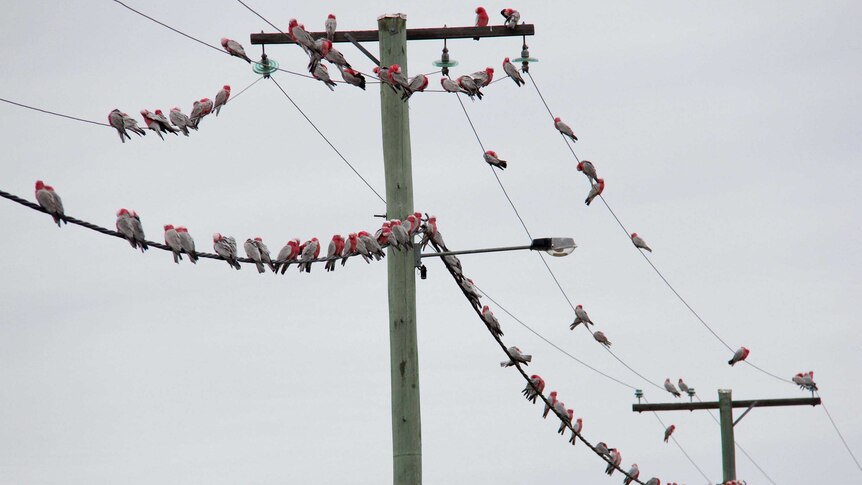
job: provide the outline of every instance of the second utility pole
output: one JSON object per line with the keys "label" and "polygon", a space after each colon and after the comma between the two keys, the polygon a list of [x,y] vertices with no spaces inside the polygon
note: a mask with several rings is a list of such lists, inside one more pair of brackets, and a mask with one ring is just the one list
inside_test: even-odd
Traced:
{"label": "second utility pole", "polygon": [[[393,484],[398,485],[421,485],[421,431],[416,316],[416,293],[414,251],[396,251],[389,249],[388,254],[388,284],[391,378],[391,401],[393,452]],[[408,104],[387,84],[380,83],[383,149],[386,185],[387,219],[402,219],[414,211]],[[406,15],[392,14],[378,17],[380,66],[400,65],[403,73],[407,77],[406,34]]]}

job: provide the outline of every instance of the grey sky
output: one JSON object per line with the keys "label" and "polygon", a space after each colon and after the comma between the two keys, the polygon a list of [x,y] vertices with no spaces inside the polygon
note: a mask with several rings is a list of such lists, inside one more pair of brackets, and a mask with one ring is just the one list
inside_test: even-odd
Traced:
{"label": "grey sky", "polygon": [[[625,224],[654,247],[653,261],[726,341],[751,348],[751,361],[784,377],[814,369],[826,403],[856,454],[862,453],[862,416],[858,412],[861,331],[853,302],[862,292],[859,214],[862,67],[857,2],[601,2],[525,2],[515,6],[538,31],[528,42],[539,62],[531,68],[553,111],[574,127],[579,157],[593,160],[607,183],[606,198]],[[167,252],[134,253],[125,243],[72,225],[58,229],[44,216],[3,200],[0,310],[0,483],[385,483],[391,480],[386,265],[353,261],[333,274],[259,276],[252,268],[232,272],[223,261],[175,265]],[[205,251],[215,231],[241,239],[260,235],[274,251],[290,239],[376,229],[383,206],[299,115],[271,82],[260,82],[189,137],[160,141],[152,134],[121,145],[113,131],[1,104],[4,156],[0,164],[0,188],[29,198],[38,177],[57,188],[69,214],[110,228],[120,206],[140,212],[149,240],[161,240],[162,223],[185,224]],[[489,87],[485,101],[467,104],[483,142],[511,164],[501,177],[534,236],[574,236],[580,247],[572,256],[549,261],[574,303],[583,303],[620,357],[654,382],[683,377],[708,401],[719,387],[731,387],[737,399],[806,395],[747,366],[727,367],[728,353],[681,305],[636,252],[603,205],[583,206],[588,188],[532,88],[505,81]],[[440,263],[431,261],[429,279],[417,283],[425,483],[606,483],[599,458],[555,435],[556,427],[520,396],[521,377],[497,364],[504,358]],[[0,96],[100,122],[114,106],[129,112],[183,107],[229,83],[237,91],[256,79],[244,62],[214,53],[111,2],[8,2],[0,19]],[[416,209],[435,214],[451,248],[524,244],[525,236],[489,170],[454,96],[430,92],[410,100]],[[631,413],[632,392],[559,354],[493,306],[506,334],[504,341],[534,355],[532,366],[583,420],[585,437],[620,447],[625,467],[637,461],[643,476],[689,484],[705,482],[675,446],[662,443],[662,429],[652,415]],[[520,318],[577,357],[644,391],[652,403],[674,400],[624,369],[582,331],[570,332],[571,311],[534,253],[462,257],[466,274]],[[819,408],[774,408],[751,412],[736,429],[736,438],[777,483],[848,483],[861,476]],[[339,85],[334,93],[312,80],[281,74],[278,81],[376,188],[383,191],[378,92]],[[270,0],[253,0],[252,5],[279,26],[293,17],[317,29],[331,10],[345,29],[375,28],[377,14],[405,11],[410,27],[471,24],[475,5],[462,2],[333,2],[293,6]],[[271,29],[234,1],[182,2],[130,2],[132,6],[215,45],[222,36],[238,39],[255,59],[248,33]],[[703,412],[662,415],[686,450],[714,481],[721,478],[718,426]],[[448,48],[464,74],[518,55],[521,41],[516,38],[452,41]],[[409,73],[430,72],[443,44],[412,42]],[[272,46],[266,51],[285,68],[301,71],[306,61],[296,46]],[[753,484],[767,481],[743,455],[737,454],[738,476]],[[342,46],[345,55],[367,73],[371,64],[352,47]],[[495,21],[506,3],[484,4]]]}

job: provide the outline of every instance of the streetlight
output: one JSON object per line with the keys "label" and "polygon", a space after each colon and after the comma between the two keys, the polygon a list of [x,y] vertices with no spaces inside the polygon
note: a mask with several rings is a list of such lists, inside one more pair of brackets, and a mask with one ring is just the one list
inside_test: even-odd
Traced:
{"label": "streetlight", "polygon": [[439,257],[451,255],[486,253],[522,250],[544,251],[553,256],[558,257],[566,256],[572,253],[577,246],[573,238],[540,238],[532,240],[531,245],[478,249],[455,251],[424,253],[417,254],[419,259],[427,257]]}

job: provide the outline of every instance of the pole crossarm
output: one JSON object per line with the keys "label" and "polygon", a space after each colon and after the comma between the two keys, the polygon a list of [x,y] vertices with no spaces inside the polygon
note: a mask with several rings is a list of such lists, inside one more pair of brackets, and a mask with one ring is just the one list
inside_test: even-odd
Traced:
{"label": "pole crossarm", "polygon": [[[786,399],[768,399],[733,401],[732,408],[766,407],[811,405],[814,406],[821,404],[821,398],[790,398]],[[632,404],[632,411],[636,412],[653,411],[675,411],[686,410],[690,411],[710,409],[719,409],[719,402],[713,402],[680,403],[638,404]]]}
{"label": "pole crossarm", "polygon": [[[453,27],[415,28],[406,30],[407,40],[433,40],[493,37],[503,37],[535,35],[535,26],[531,24],[521,24],[512,29],[507,28],[501,25],[482,27]],[[347,43],[352,41],[346,35],[352,36],[358,42],[377,42],[379,38],[379,30],[359,30],[355,31],[336,31],[332,40],[333,43]],[[281,33],[253,33],[249,35],[252,45],[268,44],[291,44],[295,43],[288,35]],[[316,39],[326,37],[326,32],[308,32]]]}

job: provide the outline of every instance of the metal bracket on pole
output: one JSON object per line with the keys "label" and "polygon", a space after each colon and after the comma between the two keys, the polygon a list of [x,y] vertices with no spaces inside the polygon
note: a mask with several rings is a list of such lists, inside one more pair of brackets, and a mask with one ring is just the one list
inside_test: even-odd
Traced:
{"label": "metal bracket on pole", "polygon": [[349,33],[345,33],[345,37],[353,44],[373,62],[378,66],[380,66],[380,61],[371,53],[366,49],[356,40],[354,36]]}
{"label": "metal bracket on pole", "polygon": [[733,422],[732,426],[734,426],[735,427],[738,422],[757,405],[758,401],[753,401],[739,417]]}

